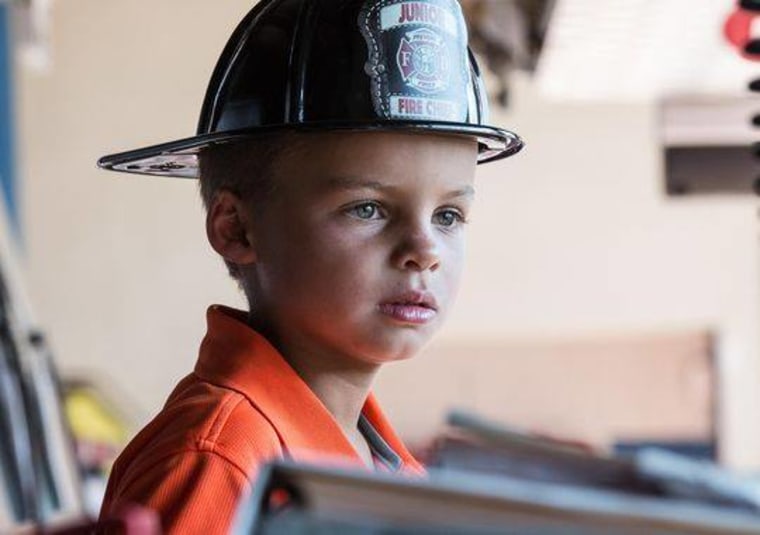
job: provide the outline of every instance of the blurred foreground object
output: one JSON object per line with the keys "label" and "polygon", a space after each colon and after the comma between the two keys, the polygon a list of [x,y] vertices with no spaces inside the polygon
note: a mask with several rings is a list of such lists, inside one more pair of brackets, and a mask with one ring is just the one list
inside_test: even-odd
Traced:
{"label": "blurred foreground object", "polygon": [[659,449],[652,448],[643,450],[635,455],[634,460],[636,471],[641,478],[659,486],[664,494],[678,498],[746,508],[760,514],[760,478],[741,475],[724,470],[709,462],[694,460]]}
{"label": "blurred foreground object", "polygon": [[491,535],[575,535],[579,534],[674,535],[746,535],[760,533],[760,517],[746,513],[682,502],[627,495],[613,492],[454,472],[431,472],[429,480],[403,479],[383,474],[303,466],[281,461],[264,469],[249,501],[242,509],[235,533],[262,535],[307,533],[312,534],[367,534],[400,535],[404,534]]}
{"label": "blurred foreground object", "polygon": [[44,339],[34,320],[24,286],[15,245],[12,240],[4,204],[0,203],[0,533],[30,523],[46,525],[81,516],[83,512],[80,491],[80,481],[67,424],[63,415],[58,377]]}
{"label": "blurred foreground object", "polygon": [[610,456],[581,445],[536,436],[495,424],[473,415],[457,411],[450,414],[447,431],[437,439],[427,460],[427,467],[445,470],[468,471],[548,483],[564,484],[603,489],[611,489],[641,494],[657,494],[656,488],[639,478],[632,462]]}
{"label": "blurred foreground object", "polygon": [[[126,396],[120,395],[121,404],[115,402],[112,395],[107,395],[103,386],[105,381],[96,382],[85,378],[67,378],[63,382],[65,412],[72,430],[78,463],[82,470],[84,503],[87,513],[96,516],[99,512],[106,487],[108,475],[115,460],[135,431],[135,419],[120,408],[125,405]],[[117,385],[107,385],[113,390]]]}
{"label": "blurred foreground object", "polygon": [[674,453],[662,448],[646,446],[624,454],[611,455],[596,451],[572,441],[543,437],[514,430],[487,421],[477,416],[461,412],[453,412],[449,418],[449,429],[437,441],[427,459],[429,468],[502,476],[514,479],[610,491],[634,495],[683,500],[755,512],[760,520],[760,479],[740,475],[718,467],[715,463]]}
{"label": "blurred foreground object", "polygon": [[108,534],[131,535],[161,535],[162,532],[159,515],[152,510],[137,506],[126,508],[119,516],[98,522],[85,520],[79,522],[67,523],[51,529],[39,529],[31,533],[35,535],[95,535]]}
{"label": "blurred foreground object", "polygon": [[[90,482],[93,473],[105,483],[105,475],[128,433],[127,421],[92,384],[80,380],[67,385],[65,413],[61,384],[46,342],[34,319],[24,285],[16,248],[2,201],[0,201],[0,533],[17,532],[66,534],[93,533],[95,525],[89,518],[98,513],[103,488],[87,494],[91,497],[89,507],[83,498],[82,474]],[[125,533],[153,535],[159,532],[150,527],[154,514],[142,512],[112,520],[114,526],[134,526]],[[78,463],[67,415],[72,422],[77,436],[76,451],[84,462]]]}
{"label": "blurred foreground object", "polygon": [[237,535],[322,534],[331,533],[401,535],[411,534],[482,535],[608,535],[735,535],[760,533],[760,481],[730,473],[711,463],[648,447],[631,455],[607,455],[578,441],[544,437],[495,424],[472,414],[456,412],[449,417],[449,428],[430,453],[429,479],[416,479],[342,468],[316,467],[284,461],[273,463],[262,470],[250,498],[241,505],[234,531]]}

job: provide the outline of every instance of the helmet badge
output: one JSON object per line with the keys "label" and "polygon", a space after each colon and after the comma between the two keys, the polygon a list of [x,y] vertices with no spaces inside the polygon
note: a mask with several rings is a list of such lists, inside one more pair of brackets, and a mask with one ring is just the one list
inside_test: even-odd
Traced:
{"label": "helmet badge", "polygon": [[463,121],[467,119],[468,103],[468,88],[471,82],[467,49],[467,32],[460,6],[456,0],[368,0],[359,14],[359,26],[368,46],[368,58],[364,70],[372,79],[372,99],[376,113],[382,118],[391,119],[448,121]]}

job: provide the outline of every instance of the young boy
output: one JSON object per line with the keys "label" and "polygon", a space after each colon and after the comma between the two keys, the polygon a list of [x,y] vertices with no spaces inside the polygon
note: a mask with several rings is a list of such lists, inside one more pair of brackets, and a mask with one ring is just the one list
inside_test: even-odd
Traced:
{"label": "young boy", "polygon": [[262,463],[281,456],[303,461],[338,460],[376,469],[409,474],[425,473],[393,431],[370,390],[381,365],[414,356],[442,324],[458,287],[476,164],[514,154],[523,146],[517,135],[485,125],[485,99],[474,60],[468,52],[464,22],[457,0],[263,0],[251,11],[232,36],[211,79],[197,137],[103,158],[99,165],[114,170],[168,176],[199,177],[207,215],[207,238],[249,299],[249,312],[212,305],[207,314],[208,330],[194,371],[177,385],[160,413],[128,446],[114,466],[101,514],[105,518],[131,502],[157,510],[167,533],[223,533],[228,530],[241,497],[249,490]]}

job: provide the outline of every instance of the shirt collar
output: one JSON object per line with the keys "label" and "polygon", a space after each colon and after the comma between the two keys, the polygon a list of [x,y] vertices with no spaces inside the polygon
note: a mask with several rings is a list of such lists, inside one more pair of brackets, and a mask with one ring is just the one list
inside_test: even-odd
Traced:
{"label": "shirt collar", "polygon": [[360,431],[368,443],[377,465],[390,472],[398,472],[402,470],[403,466],[403,461],[399,455],[393,450],[362,413],[359,420],[358,425]]}
{"label": "shirt collar", "polygon": [[[290,456],[297,461],[312,461],[316,458],[330,457],[361,463],[360,458],[331,414],[318,398],[275,348],[263,337],[247,324],[244,312],[215,304],[207,310],[208,331],[200,347],[200,354],[194,373],[205,381],[235,390],[243,395],[265,416],[276,431]],[[392,451],[398,455],[402,469],[414,473],[422,473],[423,469],[411,455],[393,430],[374,396],[371,392],[362,410],[362,415]]]}

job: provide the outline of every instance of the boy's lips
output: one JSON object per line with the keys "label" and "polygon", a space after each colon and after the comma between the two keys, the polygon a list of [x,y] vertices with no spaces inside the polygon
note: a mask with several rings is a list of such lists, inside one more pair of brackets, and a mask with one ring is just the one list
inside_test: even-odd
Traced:
{"label": "boy's lips", "polygon": [[404,323],[419,324],[424,324],[433,320],[437,314],[438,306],[434,296],[427,292],[413,291],[409,291],[382,302],[379,306],[380,312],[396,320]]}

